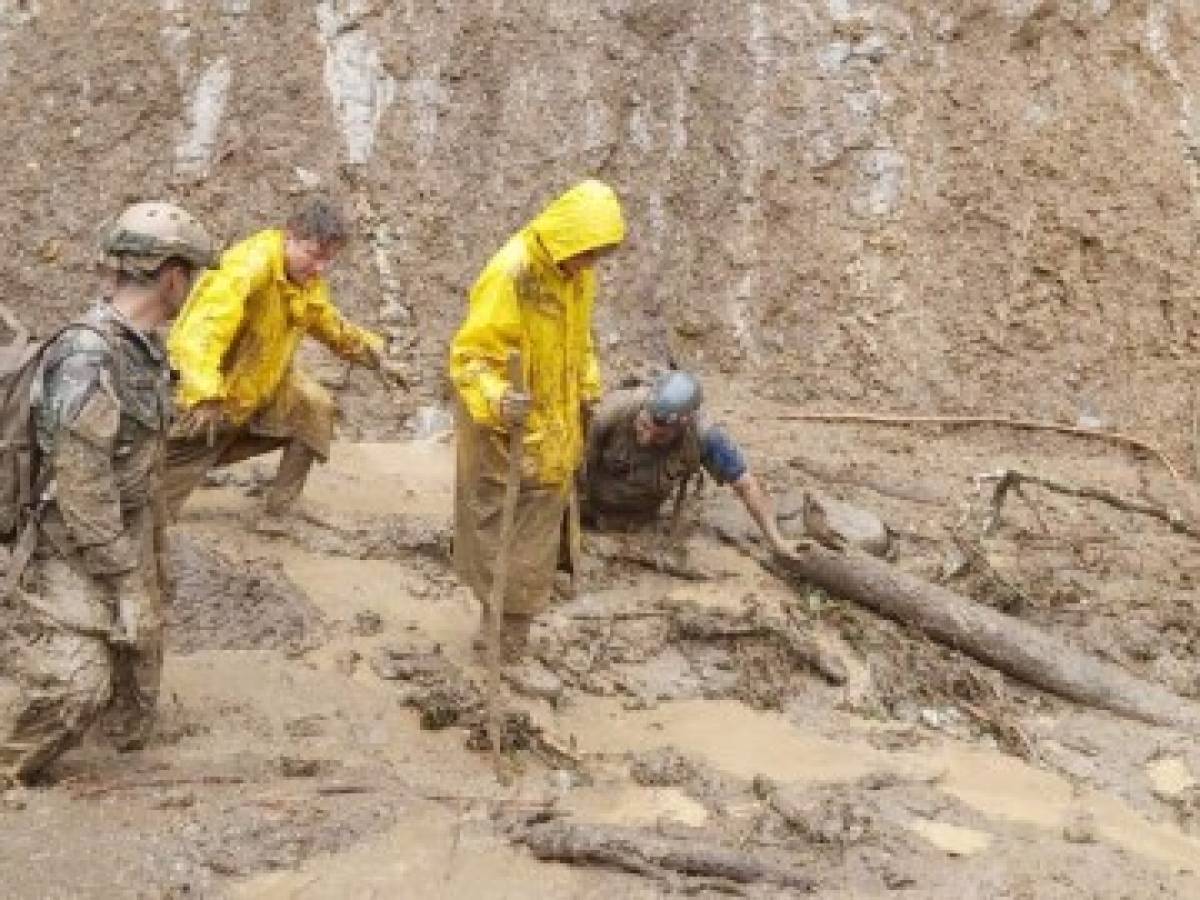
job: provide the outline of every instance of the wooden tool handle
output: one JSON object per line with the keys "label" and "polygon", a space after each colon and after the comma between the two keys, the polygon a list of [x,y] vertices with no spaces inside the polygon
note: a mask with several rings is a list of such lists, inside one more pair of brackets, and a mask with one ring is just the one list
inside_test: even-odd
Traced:
{"label": "wooden tool handle", "polygon": [[524,371],[521,350],[513,349],[509,351],[507,359],[507,368],[511,389],[516,392],[524,392],[525,388]]}
{"label": "wooden tool handle", "polygon": [[[524,424],[515,424],[509,429],[509,463],[501,516],[499,542],[493,573],[488,613],[488,693],[487,700],[488,728],[494,768],[499,779],[505,781],[501,754],[505,728],[500,703],[501,636],[507,580],[516,509],[518,504],[522,468]],[[507,366],[511,391],[524,392],[524,378],[521,352],[514,349],[508,353]]]}

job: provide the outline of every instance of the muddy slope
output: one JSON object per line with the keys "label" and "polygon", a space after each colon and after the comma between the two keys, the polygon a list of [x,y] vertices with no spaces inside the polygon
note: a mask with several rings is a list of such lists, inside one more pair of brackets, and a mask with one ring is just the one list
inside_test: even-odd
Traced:
{"label": "muddy slope", "polygon": [[[1160,436],[1178,451],[1191,397],[1185,361],[1196,348],[1196,99],[1200,86],[1199,14],[1190,3],[1093,0],[789,3],[755,0],[730,12],[686,2],[391,4],[233,0],[114,2],[95,9],[65,0],[8,0],[0,5],[0,103],[10,150],[0,181],[6,298],[41,320],[79,306],[93,292],[85,273],[95,225],[129,198],[165,194],[192,204],[229,240],[281,215],[298,194],[320,186],[346,199],[364,234],[336,282],[346,307],[367,320],[393,328],[417,390],[396,412],[440,394],[444,346],[472,277],[497,243],[556,189],[584,173],[610,178],[629,202],[630,246],[609,268],[599,330],[611,367],[672,355],[705,369],[771,367],[771,390],[799,402],[941,409],[988,408],[1073,419],[1082,411]],[[381,434],[396,424],[378,421],[370,381],[353,379],[344,392],[355,424]]]}

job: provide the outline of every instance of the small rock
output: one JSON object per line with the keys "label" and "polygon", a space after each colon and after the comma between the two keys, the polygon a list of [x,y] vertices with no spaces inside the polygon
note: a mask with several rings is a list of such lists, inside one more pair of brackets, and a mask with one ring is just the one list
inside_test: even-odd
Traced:
{"label": "small rock", "polygon": [[413,321],[413,315],[410,307],[398,300],[394,300],[387,303],[380,312],[380,319],[384,324],[392,326],[410,326]]}
{"label": "small rock", "polygon": [[155,808],[160,810],[181,809],[187,809],[193,807],[197,801],[194,792],[187,791],[169,793],[164,796],[154,804]]}
{"label": "small rock", "polygon": [[542,699],[554,704],[561,698],[564,688],[561,679],[538,661],[528,661],[521,664],[507,667],[503,673],[504,680],[514,691],[528,697]]}
{"label": "small rock", "polygon": [[1063,838],[1070,843],[1081,844],[1088,844],[1095,843],[1097,839],[1093,817],[1087,813],[1079,813],[1070,820],[1063,828]]}
{"label": "small rock", "polygon": [[889,869],[880,873],[884,884],[889,890],[905,890],[915,886],[916,879],[904,873]]}
{"label": "small rock", "polygon": [[377,612],[370,610],[365,610],[355,613],[353,629],[356,634],[363,637],[367,637],[379,634],[383,629],[383,620]]}
{"label": "small rock", "polygon": [[960,576],[966,573],[970,566],[970,557],[955,544],[951,544],[944,550],[940,573],[942,580],[949,580]]}
{"label": "small rock", "polygon": [[1108,424],[1099,412],[1091,402],[1084,400],[1080,406],[1080,411],[1077,420],[1078,427],[1092,429],[1101,429],[1107,427]]}
{"label": "small rock", "polygon": [[330,770],[334,765],[327,760],[299,758],[284,756],[278,760],[280,773],[286,778],[312,778]]}
{"label": "small rock", "polygon": [[405,647],[383,647],[372,659],[370,665],[377,676],[385,680],[416,681],[420,683],[432,683],[447,670],[447,663],[438,644],[431,642],[420,642],[416,645]]}
{"label": "small rock", "polygon": [[322,179],[319,174],[305,168],[297,166],[293,169],[297,182],[306,190],[315,190],[320,187],[322,183]]}

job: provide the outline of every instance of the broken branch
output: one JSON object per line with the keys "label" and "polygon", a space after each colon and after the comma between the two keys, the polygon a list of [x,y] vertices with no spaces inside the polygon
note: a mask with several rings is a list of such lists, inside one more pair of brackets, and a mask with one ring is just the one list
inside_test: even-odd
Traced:
{"label": "broken branch", "polygon": [[1154,518],[1167,524],[1176,532],[1200,539],[1200,528],[1188,522],[1178,510],[1170,510],[1123,498],[1105,489],[1072,485],[1049,478],[1012,469],[1002,469],[992,473],[986,473],[975,476],[977,484],[995,483],[991,504],[992,511],[988,525],[989,531],[998,521],[1005,494],[1011,489],[1020,494],[1021,484],[1031,484],[1050,491],[1082,499],[1096,500],[1121,511],[1143,515]]}
{"label": "broken branch", "polygon": [[614,826],[552,821],[520,829],[514,840],[526,845],[537,859],[579,864],[605,866],[649,876],[662,872],[676,872],[690,877],[715,878],[740,884],[765,882],[802,891],[814,890],[813,880],[794,870],[706,840],[668,837],[643,829]]}
{"label": "broken branch", "polygon": [[1044,431],[1099,440],[1140,450],[1158,460],[1176,481],[1183,481],[1178,469],[1161,449],[1146,440],[1121,432],[1093,429],[1047,421],[1020,419],[1002,416],[886,415],[853,412],[835,413],[813,412],[807,413],[784,414],[778,417],[781,421],[808,421],[845,422],[901,426],[924,424],[959,426],[993,426],[1025,430]]}

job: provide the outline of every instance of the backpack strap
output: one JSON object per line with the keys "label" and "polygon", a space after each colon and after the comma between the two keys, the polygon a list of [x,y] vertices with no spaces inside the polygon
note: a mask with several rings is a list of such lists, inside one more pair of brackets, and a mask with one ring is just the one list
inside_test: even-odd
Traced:
{"label": "backpack strap", "polygon": [[[49,500],[50,477],[45,468],[37,465],[35,440],[31,415],[26,425],[27,437],[24,447],[16,448],[18,487],[18,500],[24,519],[19,528],[16,540],[11,547],[4,576],[0,583],[0,602],[9,602],[37,547],[41,517]],[[26,366],[42,366],[48,348],[64,334],[73,329],[80,328],[90,330],[99,336],[111,347],[110,336],[98,327],[86,322],[74,321],[61,327],[42,343],[26,362]],[[0,318],[19,335],[19,340],[28,341],[28,333],[0,306]],[[0,406],[7,408],[14,400],[13,388],[16,382],[16,378],[10,383]]]}
{"label": "backpack strap", "polygon": [[32,557],[38,541],[40,514],[30,515],[21,527],[16,541],[12,547],[8,559],[3,581],[0,581],[0,602],[7,603],[12,596]]}

